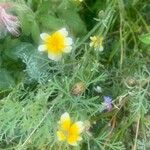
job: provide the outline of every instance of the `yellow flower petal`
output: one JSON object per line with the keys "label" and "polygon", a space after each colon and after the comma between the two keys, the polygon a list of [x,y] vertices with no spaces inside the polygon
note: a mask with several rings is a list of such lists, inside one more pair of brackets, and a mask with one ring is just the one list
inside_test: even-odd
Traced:
{"label": "yellow flower petal", "polygon": [[62,131],[57,131],[57,137],[59,141],[63,141],[67,138],[66,137]]}
{"label": "yellow flower petal", "polygon": [[69,115],[66,111],[61,117],[60,122],[61,129],[64,131],[69,131],[71,124],[71,120]]}
{"label": "yellow flower petal", "polygon": [[75,123],[70,127],[69,133],[72,135],[78,135],[82,132],[83,132],[84,129],[83,122],[79,121]]}
{"label": "yellow flower petal", "polygon": [[67,140],[68,144],[72,145],[73,146],[77,146],[77,142],[81,140],[81,137],[78,135],[71,135],[69,136],[68,136]]}

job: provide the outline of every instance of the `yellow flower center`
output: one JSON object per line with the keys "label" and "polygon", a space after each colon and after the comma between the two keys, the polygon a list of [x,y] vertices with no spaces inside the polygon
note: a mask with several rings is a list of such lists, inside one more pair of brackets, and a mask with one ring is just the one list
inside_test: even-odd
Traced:
{"label": "yellow flower center", "polygon": [[64,35],[59,32],[56,32],[52,34],[46,41],[46,45],[48,49],[48,51],[53,53],[56,54],[62,52],[63,48],[64,50],[66,46],[65,42],[65,38]]}
{"label": "yellow flower center", "polygon": [[97,38],[93,40],[94,46],[95,47],[101,46],[103,41],[103,38],[101,37],[97,37]]}
{"label": "yellow flower center", "polygon": [[63,133],[67,138],[71,136],[78,136],[80,134],[79,130],[80,132],[79,126],[75,124],[72,124],[72,126],[71,124],[69,128],[68,126],[68,130],[64,130],[62,131]]}

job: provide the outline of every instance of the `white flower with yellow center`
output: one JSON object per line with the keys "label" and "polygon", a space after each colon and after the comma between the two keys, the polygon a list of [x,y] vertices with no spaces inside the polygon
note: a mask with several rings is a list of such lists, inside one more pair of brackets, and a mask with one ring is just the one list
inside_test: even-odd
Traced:
{"label": "white flower with yellow center", "polygon": [[63,53],[67,53],[71,52],[73,41],[72,38],[68,37],[68,33],[66,29],[67,28],[63,28],[51,34],[50,35],[46,33],[42,33],[40,36],[41,38],[44,42],[44,43],[38,47],[38,50],[44,52],[42,51],[47,51],[48,53],[48,57],[52,60],[53,60],[57,61],[61,59]]}
{"label": "white flower with yellow center", "polygon": [[59,141],[67,141],[67,143],[73,146],[76,146],[77,144],[77,142],[82,140],[82,137],[79,135],[83,132],[84,128],[83,123],[84,122],[78,121],[74,123],[72,121],[68,113],[66,111],[61,117],[59,123],[60,127],[58,131],[57,132],[57,137]]}
{"label": "white flower with yellow center", "polygon": [[94,47],[95,50],[103,51],[103,37],[95,36],[91,36],[93,37],[90,37],[91,42],[90,43],[90,47]]}

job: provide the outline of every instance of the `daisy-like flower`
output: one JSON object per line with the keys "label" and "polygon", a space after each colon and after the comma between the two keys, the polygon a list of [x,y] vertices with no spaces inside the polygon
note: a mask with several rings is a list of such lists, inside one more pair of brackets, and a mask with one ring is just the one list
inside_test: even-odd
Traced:
{"label": "daisy-like flower", "polygon": [[66,111],[61,117],[59,123],[60,127],[58,131],[57,132],[57,137],[59,141],[67,141],[67,143],[73,146],[76,146],[78,141],[81,141],[82,139],[80,135],[83,131],[84,129],[83,122],[79,121],[78,121],[74,123],[72,121],[68,113]]}
{"label": "daisy-like flower", "polygon": [[[17,17],[13,15],[11,15],[6,12],[6,8],[9,8],[9,3],[8,5],[6,4],[0,4],[0,23],[1,29],[5,30],[11,33],[11,34],[15,36],[19,36],[20,32],[19,31],[20,23]],[[3,32],[5,32],[4,30]]]}
{"label": "daisy-like flower", "polygon": [[94,47],[95,50],[103,51],[103,37],[95,36],[91,36],[90,38],[91,42],[90,43],[90,47]]}
{"label": "daisy-like flower", "polygon": [[72,38],[68,37],[68,33],[66,29],[67,28],[63,28],[51,34],[50,35],[46,33],[42,33],[40,36],[44,43],[38,47],[38,50],[41,51],[47,51],[48,53],[48,57],[52,60],[53,60],[57,61],[61,59],[63,53],[69,53],[71,51],[73,42]]}

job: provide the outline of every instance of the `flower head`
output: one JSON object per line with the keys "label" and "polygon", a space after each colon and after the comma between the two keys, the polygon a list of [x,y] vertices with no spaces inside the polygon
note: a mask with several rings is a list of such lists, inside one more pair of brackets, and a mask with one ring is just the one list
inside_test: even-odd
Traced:
{"label": "flower head", "polygon": [[91,42],[90,43],[90,47],[94,47],[95,50],[103,51],[103,37],[95,36],[91,36],[93,37],[90,37]]}
{"label": "flower head", "polygon": [[48,53],[48,57],[52,60],[53,60],[57,61],[61,59],[63,53],[69,53],[71,51],[73,42],[71,38],[69,36],[68,38],[68,33],[66,29],[67,28],[63,28],[51,34],[50,35],[46,33],[42,33],[40,36],[41,38],[44,42],[44,44],[40,45],[38,48],[39,51],[47,51]]}
{"label": "flower head", "polygon": [[20,23],[17,17],[13,15],[11,15],[6,12],[6,8],[10,6],[9,5],[7,6],[6,4],[2,4],[1,6],[0,4],[0,25],[2,28],[2,29],[6,30],[11,33],[11,34],[15,36],[19,36],[20,32],[19,31]]}
{"label": "flower head", "polygon": [[73,84],[72,90],[72,94],[75,96],[79,96],[82,95],[85,91],[86,90],[86,86],[85,83],[81,82],[77,82],[74,86]]}
{"label": "flower head", "polygon": [[107,110],[110,111],[112,110],[112,98],[108,96],[104,96],[103,99],[104,97],[104,104]]}
{"label": "flower head", "polygon": [[84,130],[83,123],[84,122],[78,121],[74,123],[72,121],[68,113],[66,111],[61,117],[59,123],[60,127],[58,131],[57,132],[57,137],[59,141],[67,141],[67,143],[73,146],[76,146],[78,141],[81,141],[82,139],[80,135],[83,131]]}

